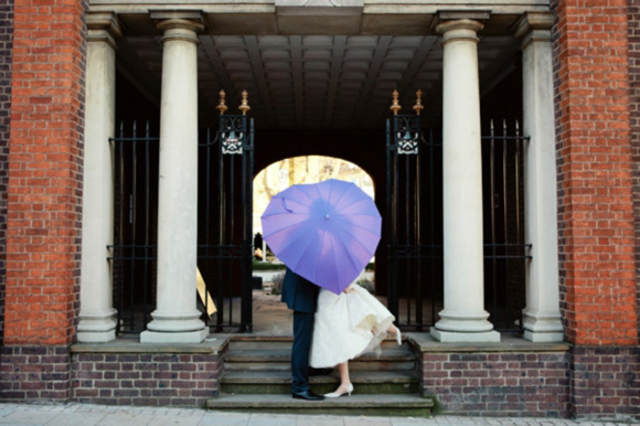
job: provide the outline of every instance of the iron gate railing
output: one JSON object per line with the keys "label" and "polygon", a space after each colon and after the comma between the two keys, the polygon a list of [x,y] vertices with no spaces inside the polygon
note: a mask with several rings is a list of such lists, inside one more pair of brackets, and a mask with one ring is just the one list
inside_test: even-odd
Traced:
{"label": "iron gate railing", "polygon": [[501,131],[497,132],[492,119],[489,123],[489,134],[482,137],[483,159],[483,193],[491,196],[484,196],[484,231],[485,307],[490,314],[490,320],[498,331],[516,330],[522,331],[523,324],[522,312],[526,305],[525,277],[527,260],[531,258],[529,251],[531,244],[526,244],[524,237],[524,200],[523,159],[524,145],[530,139],[521,135],[518,120],[509,127],[506,120],[502,120]]}
{"label": "iron gate railing", "polygon": [[114,245],[109,247],[112,255],[109,259],[112,263],[113,277],[113,299],[117,314],[116,332],[119,334],[138,333],[146,329],[146,325],[150,318],[150,313],[155,309],[156,291],[157,224],[158,190],[159,138],[152,134],[148,121],[141,132],[135,121],[128,127],[121,121],[117,137],[109,140],[114,146],[115,156],[114,233]]}
{"label": "iron gate railing", "polygon": [[[253,120],[243,115],[221,115],[219,119],[219,128],[212,140],[210,131],[206,132],[206,140],[200,144],[199,167],[204,170],[199,179],[199,215],[198,264],[208,290],[215,301],[217,313],[214,319],[206,318],[209,325],[219,332],[229,328],[243,332],[252,330],[252,234],[254,129]],[[204,298],[205,312],[209,298]]]}
{"label": "iron gate railing", "polygon": [[441,177],[442,151],[440,135],[433,129],[423,132],[419,115],[395,115],[387,124],[387,157],[386,224],[385,229],[387,261],[387,292],[389,309],[395,315],[400,326],[423,331],[424,327],[434,324],[437,319],[437,314],[442,308],[443,275],[442,250],[442,209],[437,207],[442,205],[442,192]]}
{"label": "iron gate railing", "polygon": [[[220,116],[220,125],[212,140],[210,130],[202,131],[199,144],[198,215],[198,266],[206,286],[206,294],[199,294],[199,301],[205,323],[219,331],[250,331],[252,326],[251,311],[252,292],[251,287],[252,233],[253,123],[246,116]],[[120,123],[118,137],[110,139],[115,149],[114,245],[110,246],[113,275],[113,297],[117,315],[117,334],[142,333],[151,319],[150,314],[155,308],[156,295],[159,138],[153,134],[148,122],[142,131],[134,121],[130,126]],[[215,300],[217,312],[211,319],[206,313],[211,300]]]}
{"label": "iron gate railing", "polygon": [[[443,266],[442,203],[442,135],[440,129],[422,129],[419,115],[396,115],[387,122],[386,226],[385,230],[387,265],[386,270],[388,307],[396,317],[399,327],[425,332],[438,321],[438,311],[443,309],[444,272]],[[483,170],[485,305],[496,330],[519,330],[522,325],[521,313],[525,305],[525,270],[529,245],[524,242],[522,159],[523,145],[529,139],[520,135],[517,123],[509,128],[504,120],[501,133],[497,133],[492,123],[487,136],[482,137]]]}

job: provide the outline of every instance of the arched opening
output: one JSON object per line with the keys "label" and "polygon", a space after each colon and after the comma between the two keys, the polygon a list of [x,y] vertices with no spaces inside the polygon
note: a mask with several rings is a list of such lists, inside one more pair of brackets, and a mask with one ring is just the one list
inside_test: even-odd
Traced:
{"label": "arched opening", "polygon": [[[253,296],[253,332],[273,335],[284,335],[291,334],[292,326],[292,319],[285,305],[280,302],[280,293],[285,267],[270,251],[262,237],[261,215],[274,195],[294,184],[310,184],[332,179],[338,179],[354,183],[375,200],[375,186],[373,177],[359,165],[341,158],[319,155],[303,155],[276,160],[255,174],[253,182],[253,217],[254,247],[253,276],[256,283]],[[375,294],[374,259],[360,275],[355,282]]]}

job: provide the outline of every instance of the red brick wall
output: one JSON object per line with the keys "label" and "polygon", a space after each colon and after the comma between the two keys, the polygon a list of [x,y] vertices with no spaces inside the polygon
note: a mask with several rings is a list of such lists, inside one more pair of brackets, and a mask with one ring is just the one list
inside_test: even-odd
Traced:
{"label": "red brick wall", "polygon": [[67,402],[71,396],[71,367],[69,346],[7,346],[0,348],[0,355],[2,359],[0,366],[0,401],[9,401],[20,402],[29,401],[42,403],[48,401],[59,403]]}
{"label": "red brick wall", "polygon": [[72,400],[84,403],[119,405],[168,406],[180,406],[203,407],[208,399],[218,396],[222,371],[222,363],[218,354],[116,353],[80,353],[72,354]]}
{"label": "red brick wall", "polygon": [[634,263],[634,240],[632,190],[632,165],[629,120],[630,107],[627,32],[627,0],[554,0],[550,3],[556,14],[554,29],[554,67],[558,173],[559,240],[561,308],[569,341],[580,345],[633,345],[638,343],[637,302]]}
{"label": "red brick wall", "polygon": [[630,110],[631,139],[633,160],[634,168],[633,172],[634,200],[634,219],[636,256],[636,276],[638,307],[638,326],[640,331],[640,0],[629,0],[629,23],[628,27],[629,35],[629,63],[631,107]]}
{"label": "red brick wall", "polygon": [[508,352],[474,353],[422,353],[421,377],[422,393],[436,396],[445,413],[482,416],[496,416],[569,417],[570,391],[568,373],[570,356],[567,352]]}
{"label": "red brick wall", "polygon": [[73,340],[79,300],[79,285],[83,142],[84,86],[86,31],[84,16],[87,5],[86,0],[18,0],[14,8],[14,25],[11,124],[9,167],[5,316],[4,345],[66,345]]}
{"label": "red brick wall", "polygon": [[634,418],[640,420],[640,347],[593,347],[577,346],[572,349],[570,376],[571,397],[570,406],[571,414],[583,417],[595,417],[616,420]]}
{"label": "red brick wall", "polygon": [[[11,49],[13,20],[13,0],[6,0],[0,6],[0,330],[4,330],[4,309],[6,266],[6,226],[7,204],[8,160],[9,148],[10,100],[11,92],[11,63],[12,53]],[[0,346],[4,338],[0,332]]]}

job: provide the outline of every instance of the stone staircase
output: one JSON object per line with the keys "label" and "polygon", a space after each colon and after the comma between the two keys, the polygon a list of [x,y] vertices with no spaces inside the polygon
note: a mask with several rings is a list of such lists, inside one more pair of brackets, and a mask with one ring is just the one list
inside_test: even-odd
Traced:
{"label": "stone staircase", "polygon": [[[429,416],[434,406],[434,400],[419,395],[419,380],[416,370],[416,359],[406,339],[400,347],[394,340],[383,341],[381,355],[367,354],[350,363],[350,376],[355,388],[353,395],[316,402],[292,399],[291,394],[290,356],[292,337],[232,336],[224,356],[224,371],[221,381],[221,396],[207,401],[207,407],[215,410],[272,412],[277,413],[407,416]],[[313,392],[324,394],[335,390],[339,383],[339,376],[337,368],[331,376],[317,376],[309,378]]]}

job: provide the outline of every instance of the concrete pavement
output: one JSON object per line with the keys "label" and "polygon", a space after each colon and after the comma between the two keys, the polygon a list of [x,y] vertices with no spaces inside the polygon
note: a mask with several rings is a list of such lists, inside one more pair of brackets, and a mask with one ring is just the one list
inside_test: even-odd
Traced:
{"label": "concrete pavement", "polygon": [[[14,425],[51,426],[366,426],[399,426],[438,425],[443,426],[470,425],[563,426],[579,425],[584,426],[626,426],[631,423],[575,421],[563,419],[483,417],[437,416],[430,419],[387,417],[320,416],[297,415],[279,415],[259,413],[234,413],[210,411],[203,409],[187,409],[156,407],[119,407],[72,403],[64,405],[37,405],[6,403],[0,403],[0,426]],[[640,422],[631,424],[640,426]]]}

